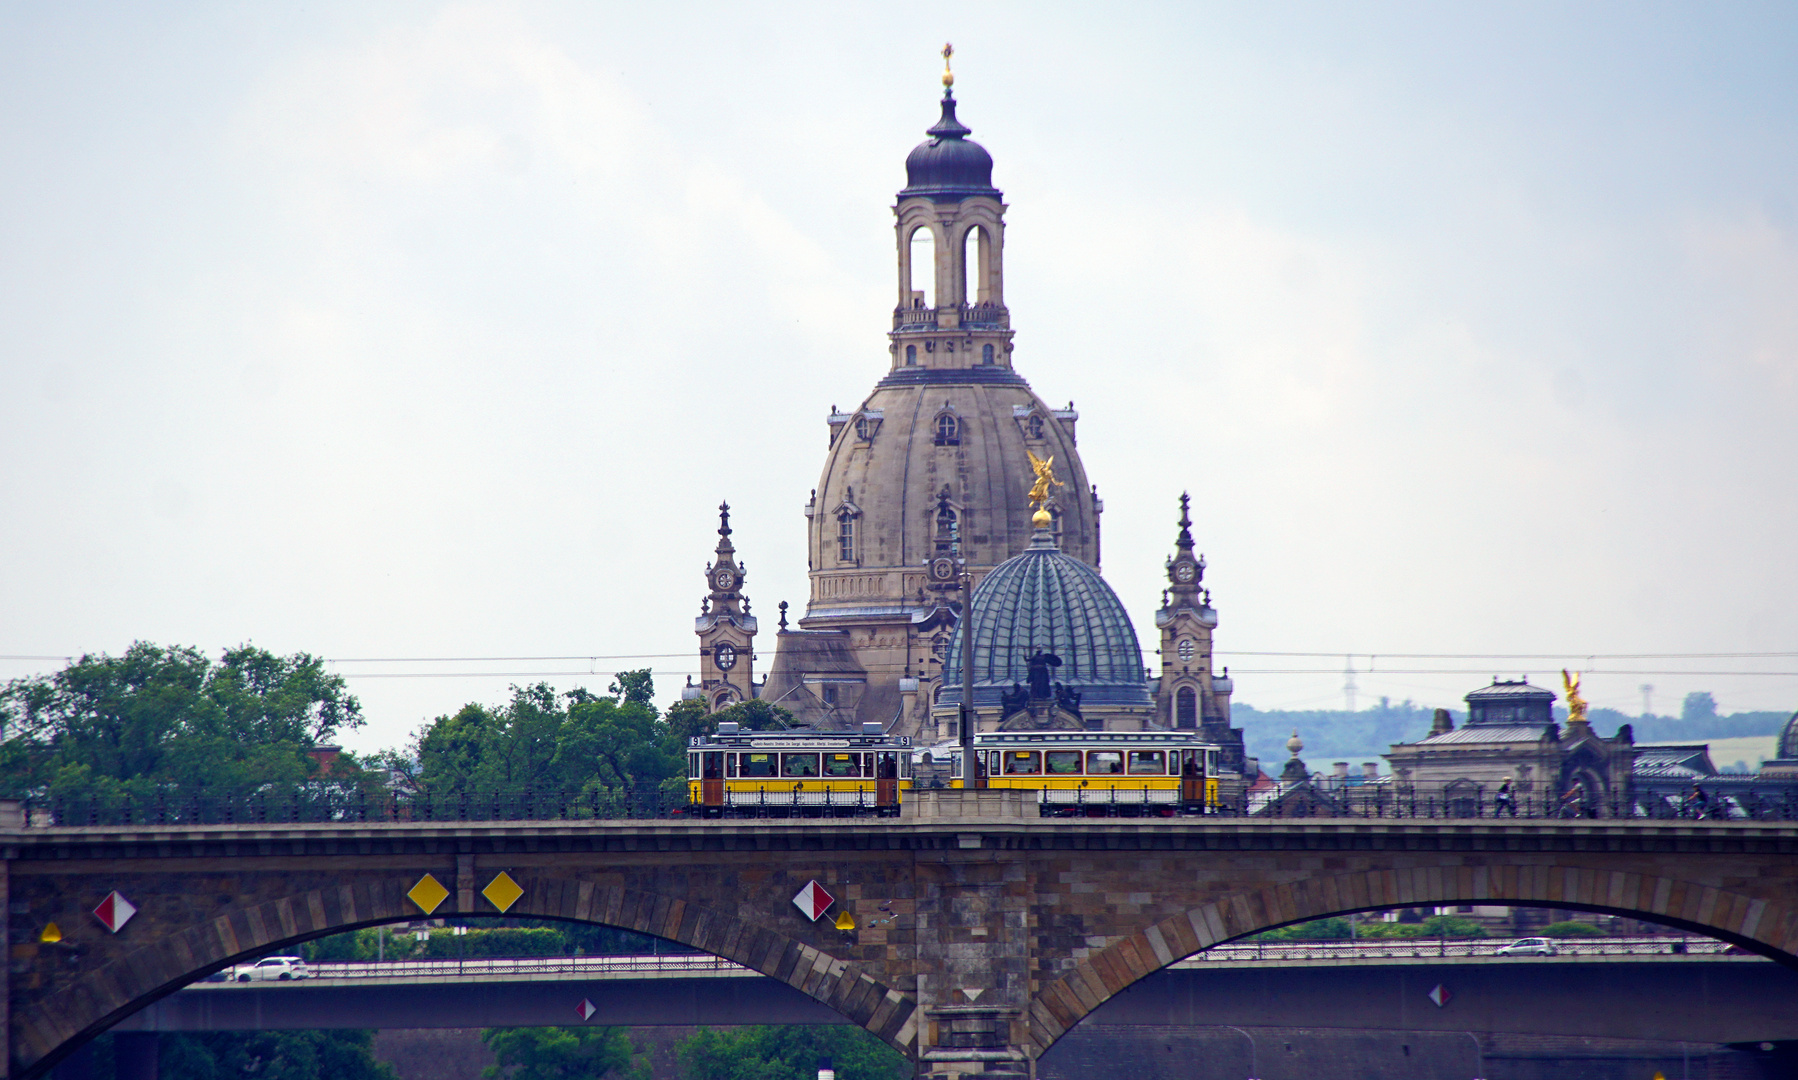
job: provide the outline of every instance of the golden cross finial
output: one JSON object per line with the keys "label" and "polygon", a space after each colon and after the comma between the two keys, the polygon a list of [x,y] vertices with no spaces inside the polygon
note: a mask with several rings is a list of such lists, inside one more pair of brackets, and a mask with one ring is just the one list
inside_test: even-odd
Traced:
{"label": "golden cross finial", "polygon": [[941,54],[946,62],[942,79],[943,85],[947,88],[952,88],[954,79],[950,64],[954,49],[951,43],[945,43]]}

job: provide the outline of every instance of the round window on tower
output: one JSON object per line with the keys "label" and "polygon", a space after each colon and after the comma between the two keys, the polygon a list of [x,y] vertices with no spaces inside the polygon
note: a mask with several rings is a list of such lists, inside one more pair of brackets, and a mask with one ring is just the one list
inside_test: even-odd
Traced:
{"label": "round window on tower", "polygon": [[733,668],[737,658],[736,649],[731,644],[725,643],[717,646],[714,651],[714,660],[717,667],[722,671],[728,671]]}
{"label": "round window on tower", "polygon": [[1190,638],[1185,638],[1178,643],[1177,652],[1181,662],[1190,663],[1194,657],[1196,649],[1195,642]]}

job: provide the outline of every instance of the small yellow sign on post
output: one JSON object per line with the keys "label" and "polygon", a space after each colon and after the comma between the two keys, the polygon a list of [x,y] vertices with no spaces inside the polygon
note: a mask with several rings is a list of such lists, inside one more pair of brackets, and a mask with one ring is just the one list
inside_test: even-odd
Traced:
{"label": "small yellow sign on post", "polygon": [[406,893],[407,897],[427,915],[432,914],[449,895],[449,891],[432,875],[427,873]]}
{"label": "small yellow sign on post", "polygon": [[57,943],[61,941],[63,936],[59,926],[56,922],[50,922],[45,926],[40,935],[40,941],[44,943]]}
{"label": "small yellow sign on post", "polygon": [[507,872],[502,871],[483,889],[482,894],[501,913],[506,912],[525,892]]}
{"label": "small yellow sign on post", "polygon": [[852,914],[846,910],[841,910],[835,921],[835,926],[838,930],[847,931],[851,931],[855,929],[856,923]]}

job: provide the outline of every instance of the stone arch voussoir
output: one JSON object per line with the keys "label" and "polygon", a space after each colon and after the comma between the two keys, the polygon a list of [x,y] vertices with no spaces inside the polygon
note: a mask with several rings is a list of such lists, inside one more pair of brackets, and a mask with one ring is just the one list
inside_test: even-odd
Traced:
{"label": "stone arch voussoir", "polygon": [[1207,947],[1283,925],[1356,911],[1469,902],[1580,908],[1634,914],[1650,920],[1684,925],[1747,945],[1798,968],[1798,912],[1790,905],[1670,877],[1569,866],[1504,866],[1438,866],[1375,870],[1281,883],[1222,896],[1110,943],[1043,988],[1030,1004],[1030,1037],[1039,1056],[1085,1016],[1137,980]]}
{"label": "stone arch voussoir", "polygon": [[[14,1055],[28,1075],[37,1075],[65,1053],[153,1001],[214,970],[265,950],[359,927],[419,918],[399,879],[385,876],[294,894],[243,907],[163,936],[86,974],[16,1017]],[[915,999],[877,982],[858,964],[837,959],[812,946],[683,899],[582,880],[519,876],[526,893],[505,914],[603,924],[665,938],[728,959],[785,982],[868,1030],[909,1056],[915,1054],[918,1022]],[[445,907],[436,915],[494,914],[493,910],[462,912]]]}

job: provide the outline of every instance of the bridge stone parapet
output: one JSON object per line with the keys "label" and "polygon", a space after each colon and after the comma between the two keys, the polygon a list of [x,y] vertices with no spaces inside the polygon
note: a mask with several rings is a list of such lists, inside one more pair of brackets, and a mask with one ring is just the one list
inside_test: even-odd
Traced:
{"label": "bridge stone parapet", "polygon": [[[1798,827],[1746,822],[1408,822],[1404,821],[1058,820],[945,815],[901,820],[416,824],[2,830],[11,954],[7,985],[9,1056],[15,1076],[40,1076],[62,1054],[145,1004],[229,963],[318,936],[427,914],[410,889],[429,873],[447,892],[430,915],[500,916],[483,891],[504,871],[522,890],[504,914],[601,923],[667,938],[735,961],[779,980],[873,1032],[915,1060],[921,1076],[1019,1075],[1087,1014],[1138,980],[1204,947],[1274,926],[1354,910],[1464,903],[1537,904],[1623,913],[1722,937],[1798,967]],[[137,909],[115,935],[89,912],[115,889]],[[836,898],[825,918],[809,921],[791,900],[811,880]],[[854,917],[854,931],[835,928],[840,912]]]}

